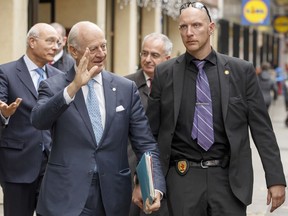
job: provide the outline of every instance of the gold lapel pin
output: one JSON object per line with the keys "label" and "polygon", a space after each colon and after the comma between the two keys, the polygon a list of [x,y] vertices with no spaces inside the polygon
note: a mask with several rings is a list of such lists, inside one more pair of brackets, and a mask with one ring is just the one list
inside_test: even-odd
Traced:
{"label": "gold lapel pin", "polygon": [[230,72],[227,70],[225,70],[224,73],[225,75],[229,75]]}

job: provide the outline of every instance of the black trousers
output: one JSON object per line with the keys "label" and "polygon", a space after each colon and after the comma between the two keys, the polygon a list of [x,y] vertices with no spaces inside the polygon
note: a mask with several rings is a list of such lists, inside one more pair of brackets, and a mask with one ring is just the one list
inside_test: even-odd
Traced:
{"label": "black trousers", "polygon": [[34,182],[30,183],[16,183],[4,182],[2,183],[3,193],[4,215],[7,216],[33,216],[36,206],[39,193],[40,187],[44,174],[48,158],[46,152],[43,152],[43,158],[40,171],[38,177]]}
{"label": "black trousers", "polygon": [[169,170],[166,180],[167,186],[168,207],[170,212],[170,216],[221,216],[246,216],[246,206],[234,196],[229,184],[228,172],[228,168],[214,167],[210,167],[206,169],[195,167],[191,167],[185,176],[180,176],[176,171],[176,169],[173,165]]}

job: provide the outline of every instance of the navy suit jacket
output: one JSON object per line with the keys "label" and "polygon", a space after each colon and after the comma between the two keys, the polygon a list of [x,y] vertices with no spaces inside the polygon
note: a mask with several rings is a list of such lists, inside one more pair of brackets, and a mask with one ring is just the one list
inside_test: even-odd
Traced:
{"label": "navy suit jacket", "polygon": [[[56,76],[41,83],[39,90],[39,99],[32,112],[32,122],[38,129],[47,129],[52,128],[52,148],[45,175],[43,180],[38,202],[37,212],[46,216],[78,216],[83,210],[89,191],[93,175],[93,171],[96,162],[98,168],[102,199],[107,216],[128,216],[131,199],[131,173],[128,163],[127,150],[128,134],[138,159],[144,152],[149,151],[153,154],[153,170],[155,188],[165,192],[165,182],[160,165],[158,148],[149,126],[148,120],[140,100],[139,93],[134,82],[106,71],[102,71],[103,84],[106,110],[106,122],[102,138],[97,145],[81,88],[77,93],[73,102],[67,105],[63,96],[63,90],[75,77],[74,67],[68,74]],[[116,111],[118,106],[123,106],[124,110]]]}
{"label": "navy suit jacket", "polygon": [[[230,144],[230,154],[229,177],[230,185],[233,192],[238,199],[246,205],[250,204],[252,199],[253,185],[253,174],[250,142],[248,129],[249,127],[255,144],[257,148],[262,161],[265,172],[267,187],[277,184],[286,185],[282,164],[280,158],[280,153],[267,110],[257,80],[256,74],[252,64],[246,61],[217,53],[217,71],[219,78],[220,85],[221,105],[225,130]],[[183,84],[185,68],[185,54],[167,61],[158,65],[155,71],[152,90],[149,96],[147,113],[152,131],[159,145],[161,160],[164,170],[165,175],[169,168],[171,149],[171,145],[177,121],[181,103],[181,95],[186,94],[183,91]]]}
{"label": "navy suit jacket", "polygon": [[[22,56],[19,60],[5,64],[0,65],[0,100],[8,104],[14,102],[18,97],[22,98],[22,102],[14,114],[10,118],[8,126],[6,128],[2,128],[2,136],[0,140],[0,180],[16,183],[31,183],[38,177],[41,165],[43,155],[42,148],[43,143],[47,152],[50,148],[51,141],[50,132],[47,130],[43,131],[39,130],[32,126],[30,119],[30,115],[33,107],[36,103],[38,95],[27,67]],[[55,68],[47,64],[46,69],[47,76],[50,77],[61,72]]]}

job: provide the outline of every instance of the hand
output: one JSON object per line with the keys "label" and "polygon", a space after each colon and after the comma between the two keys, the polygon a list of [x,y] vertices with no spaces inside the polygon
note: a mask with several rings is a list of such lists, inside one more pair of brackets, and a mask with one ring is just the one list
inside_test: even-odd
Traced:
{"label": "hand", "polygon": [[147,214],[149,214],[155,211],[159,210],[159,209],[161,205],[161,196],[160,192],[156,191],[155,194],[155,198],[151,206],[148,201],[146,204],[147,210],[146,208],[144,212]]}
{"label": "hand", "polygon": [[16,102],[13,102],[9,105],[8,105],[4,102],[0,100],[0,106],[1,114],[6,118],[7,118],[15,113],[15,112],[19,106],[22,100],[22,98],[18,98],[14,101]]}
{"label": "hand", "polygon": [[155,191],[155,198],[152,204],[150,205],[147,201],[146,204],[147,209],[143,209],[143,203],[141,191],[140,186],[138,183],[134,188],[133,190],[132,197],[132,201],[147,214],[149,214],[155,211],[159,210],[159,209],[161,205],[161,194],[157,191]]}
{"label": "hand", "polygon": [[143,209],[143,203],[141,189],[139,184],[135,184],[132,195],[132,200],[139,208]]}
{"label": "hand", "polygon": [[275,185],[268,188],[267,200],[267,204],[268,206],[271,202],[272,199],[272,203],[271,207],[270,212],[272,212],[279,207],[285,202],[285,186],[281,185]]}
{"label": "hand", "polygon": [[89,63],[90,59],[90,51],[87,47],[86,50],[80,61],[79,65],[78,65],[74,79],[68,86],[67,91],[70,97],[73,98],[74,96],[81,87],[87,84],[90,79],[97,75],[98,71],[97,72],[98,66],[94,66],[88,71],[87,67]]}

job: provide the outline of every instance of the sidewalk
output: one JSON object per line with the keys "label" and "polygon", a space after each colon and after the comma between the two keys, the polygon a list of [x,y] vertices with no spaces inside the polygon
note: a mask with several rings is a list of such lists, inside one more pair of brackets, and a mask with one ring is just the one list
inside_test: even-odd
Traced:
{"label": "sidewalk", "polygon": [[[254,144],[251,141],[251,145],[253,156],[254,178],[254,184],[253,199],[252,204],[248,207],[247,212],[247,216],[288,216],[288,192],[286,188],[286,201],[281,207],[271,214],[267,212],[268,208],[266,205],[266,200],[267,192],[265,180],[264,173],[261,162]],[[286,180],[288,183],[288,128],[285,127],[284,122],[286,115],[285,111],[284,100],[282,96],[279,96],[277,102],[271,105],[269,113],[271,118],[278,142],[281,153],[281,157],[286,177]],[[0,216],[3,216],[3,209],[2,190],[0,190]]]}
{"label": "sidewalk", "polygon": [[[252,204],[247,209],[248,216],[288,216],[288,197],[287,195],[288,191],[286,187],[286,200],[284,204],[280,208],[276,210],[272,213],[269,213],[268,208],[266,204],[267,191],[264,173],[262,165],[257,151],[255,146],[253,142],[251,142],[251,145],[253,157],[254,179],[254,187]],[[282,162],[286,178],[286,184],[288,181],[288,128],[285,126],[284,121],[286,117],[285,106],[283,97],[279,96],[277,101],[271,105],[269,112],[278,143],[280,149]]]}

